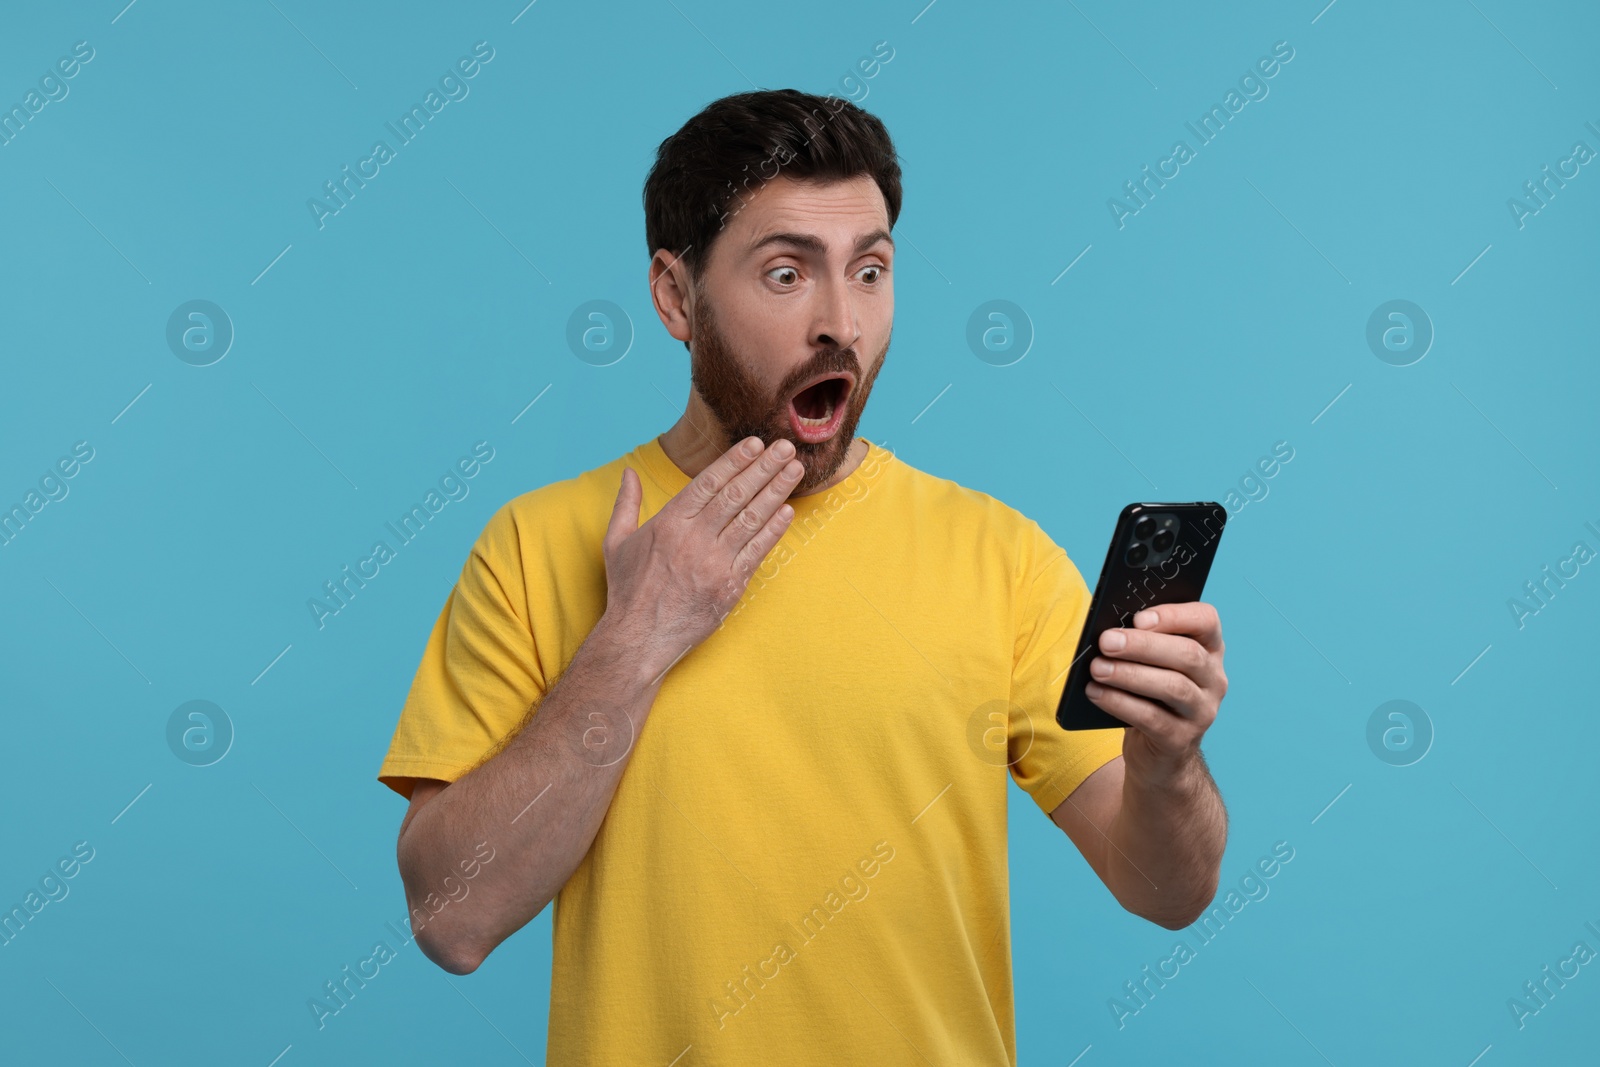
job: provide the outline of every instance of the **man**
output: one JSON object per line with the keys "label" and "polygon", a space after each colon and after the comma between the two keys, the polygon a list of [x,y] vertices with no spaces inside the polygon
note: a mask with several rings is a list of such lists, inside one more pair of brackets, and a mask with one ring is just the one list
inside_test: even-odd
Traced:
{"label": "man", "polygon": [[409,799],[397,854],[419,946],[446,971],[464,975],[555,899],[549,1064],[1015,1063],[1006,854],[1007,773],[1066,833],[1124,908],[1174,930],[1194,920],[1214,896],[1227,819],[1198,747],[1226,689],[1218,616],[1203,602],[1158,607],[1101,640],[1092,697],[1131,728],[1067,733],[1052,718],[1090,597],[1079,571],[1036,523],[988,496],[914,469],[854,431],[889,348],[900,169],[883,123],[846,101],[779,90],[717,100],[661,144],[644,192],[652,299],[666,330],[690,349],[693,390],[679,422],[611,463],[514,498],[487,523],[435,625],[378,778]]}

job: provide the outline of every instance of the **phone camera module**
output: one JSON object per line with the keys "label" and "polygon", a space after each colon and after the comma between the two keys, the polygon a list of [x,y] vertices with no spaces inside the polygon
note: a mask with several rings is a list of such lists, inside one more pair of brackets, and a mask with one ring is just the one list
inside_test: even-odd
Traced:
{"label": "phone camera module", "polygon": [[1136,540],[1143,541],[1148,541],[1155,530],[1156,526],[1155,521],[1148,517],[1142,517],[1136,522],[1133,533]]}
{"label": "phone camera module", "polygon": [[1125,557],[1128,564],[1135,566],[1142,564],[1148,555],[1149,551],[1146,545],[1142,543],[1135,543],[1128,550]]}
{"label": "phone camera module", "polygon": [[1151,542],[1152,548],[1158,552],[1164,552],[1172,546],[1175,536],[1170,529],[1164,529],[1155,535]]}

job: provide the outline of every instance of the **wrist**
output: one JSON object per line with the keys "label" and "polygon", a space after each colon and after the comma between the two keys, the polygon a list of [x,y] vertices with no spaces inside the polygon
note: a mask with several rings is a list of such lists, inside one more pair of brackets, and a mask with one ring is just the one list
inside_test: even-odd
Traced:
{"label": "wrist", "polygon": [[1151,751],[1137,751],[1131,754],[1125,753],[1124,768],[1125,780],[1146,792],[1163,795],[1188,795],[1198,790],[1209,777],[1202,755],[1197,747],[1178,755],[1161,754]]}
{"label": "wrist", "polygon": [[603,614],[582,646],[588,658],[609,675],[621,679],[631,688],[636,690],[657,689],[672,661],[665,660],[639,630],[625,619],[608,614]]}

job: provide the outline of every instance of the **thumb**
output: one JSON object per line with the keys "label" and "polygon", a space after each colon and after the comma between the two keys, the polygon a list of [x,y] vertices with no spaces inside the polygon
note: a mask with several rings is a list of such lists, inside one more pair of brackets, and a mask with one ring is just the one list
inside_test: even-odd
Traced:
{"label": "thumb", "polygon": [[638,519],[642,498],[642,486],[636,472],[625,466],[622,473],[619,491],[605,537],[606,548],[613,548],[638,529]]}

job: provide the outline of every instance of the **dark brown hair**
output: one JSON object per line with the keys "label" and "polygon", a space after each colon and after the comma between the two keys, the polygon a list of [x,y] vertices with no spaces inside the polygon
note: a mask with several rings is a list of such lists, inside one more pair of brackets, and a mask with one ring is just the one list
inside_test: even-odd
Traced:
{"label": "dark brown hair", "polygon": [[643,190],[648,253],[664,248],[680,255],[697,282],[716,235],[763,183],[779,175],[801,180],[843,180],[865,175],[876,181],[886,203],[891,230],[902,207],[901,173],[893,143],[882,121],[846,99],[783,89],[739,93],[713,101],[660,144]]}

